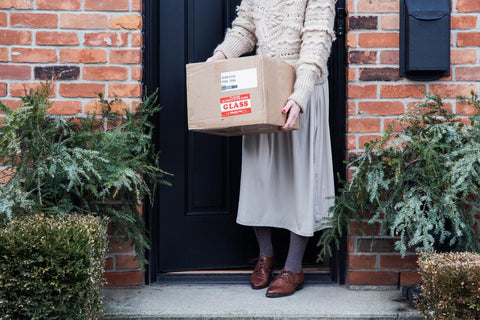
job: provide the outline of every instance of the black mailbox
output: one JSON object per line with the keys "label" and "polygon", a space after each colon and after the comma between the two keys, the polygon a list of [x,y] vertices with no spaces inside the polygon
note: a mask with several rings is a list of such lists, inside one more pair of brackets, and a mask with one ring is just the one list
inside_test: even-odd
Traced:
{"label": "black mailbox", "polygon": [[450,0],[401,0],[400,35],[400,74],[410,79],[428,81],[435,80],[450,75],[450,37],[451,39],[450,15],[451,9]]}

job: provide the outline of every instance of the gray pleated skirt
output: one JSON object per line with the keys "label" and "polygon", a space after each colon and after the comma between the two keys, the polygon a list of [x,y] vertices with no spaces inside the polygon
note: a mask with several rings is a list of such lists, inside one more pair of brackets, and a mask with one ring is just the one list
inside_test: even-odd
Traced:
{"label": "gray pleated skirt", "polygon": [[259,226],[283,228],[302,236],[312,236],[314,232],[325,228],[325,222],[324,218],[328,216],[328,208],[333,205],[334,183],[328,116],[329,107],[328,96],[328,83],[315,85],[308,107],[300,116],[300,129],[296,131],[244,136],[243,141],[242,167],[240,193],[237,223],[249,226]]}

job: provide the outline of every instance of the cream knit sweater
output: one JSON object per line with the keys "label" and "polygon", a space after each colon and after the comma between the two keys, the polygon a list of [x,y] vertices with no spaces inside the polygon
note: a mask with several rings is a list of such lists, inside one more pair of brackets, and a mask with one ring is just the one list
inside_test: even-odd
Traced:
{"label": "cream knit sweater", "polygon": [[331,44],[335,37],[333,30],[335,14],[335,0],[243,0],[237,10],[237,17],[232,24],[232,28],[227,31],[224,41],[214,50],[223,52],[227,58],[234,58],[251,51],[257,46],[257,53],[281,60],[292,65],[296,68],[296,78],[293,94],[288,98],[295,101],[304,111],[312,93],[314,85],[325,81],[328,75],[327,62],[330,54]]}

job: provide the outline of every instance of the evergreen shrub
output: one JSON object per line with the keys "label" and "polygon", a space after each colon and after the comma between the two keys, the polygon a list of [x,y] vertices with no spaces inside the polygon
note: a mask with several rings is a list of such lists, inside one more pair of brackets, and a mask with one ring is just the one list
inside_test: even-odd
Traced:
{"label": "evergreen shrub", "polygon": [[319,258],[331,255],[332,251],[330,244],[334,243],[338,248],[340,238],[347,233],[351,219],[367,220],[370,224],[381,223],[381,233],[395,237],[395,247],[403,256],[408,248],[414,248],[418,252],[433,251],[443,246],[446,250],[477,252],[480,248],[479,240],[475,230],[476,215],[480,208],[480,102],[477,95],[473,93],[470,99],[465,99],[477,112],[469,118],[462,119],[445,107],[441,98],[437,96],[428,96],[425,101],[398,120],[403,130],[398,132],[393,130],[393,126],[384,132],[383,137],[365,145],[364,153],[351,159],[349,166],[354,172],[352,180],[343,186],[335,200],[335,204],[331,209],[332,217],[325,222],[330,228],[323,231],[318,244],[320,248]]}
{"label": "evergreen shrub", "polygon": [[422,283],[421,285],[422,295],[417,297],[417,307],[427,319],[435,320],[439,319],[452,320],[456,319],[469,320],[480,319],[480,254],[466,253],[433,253],[420,255],[419,264],[420,270],[422,277]]}
{"label": "evergreen shrub", "polygon": [[58,319],[65,320],[98,319],[102,314],[102,298],[103,272],[107,246],[106,229],[106,220],[98,217],[79,215],[60,215],[49,217],[40,214],[11,220],[0,231],[0,319]]}

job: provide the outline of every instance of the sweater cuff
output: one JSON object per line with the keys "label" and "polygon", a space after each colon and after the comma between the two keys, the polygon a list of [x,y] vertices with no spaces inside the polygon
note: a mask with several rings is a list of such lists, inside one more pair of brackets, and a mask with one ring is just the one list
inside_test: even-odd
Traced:
{"label": "sweater cuff", "polygon": [[297,76],[294,87],[294,92],[290,95],[289,100],[293,100],[301,107],[301,112],[305,112],[307,108],[315,83],[315,73],[310,70],[297,70]]}
{"label": "sweater cuff", "polygon": [[227,58],[227,59],[240,57],[243,54],[248,51],[247,46],[245,43],[245,40],[243,40],[237,37],[233,36],[227,36],[224,41],[224,42],[219,45],[214,51],[214,53],[218,51],[222,51]]}

